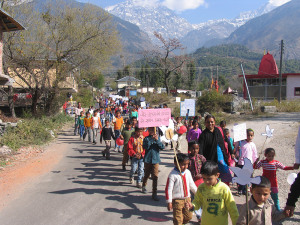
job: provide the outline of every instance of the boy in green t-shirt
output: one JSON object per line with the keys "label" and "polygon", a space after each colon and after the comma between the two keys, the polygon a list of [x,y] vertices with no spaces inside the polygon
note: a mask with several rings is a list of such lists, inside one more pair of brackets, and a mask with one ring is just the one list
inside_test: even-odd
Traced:
{"label": "boy in green t-shirt", "polygon": [[84,113],[82,110],[80,113],[80,116],[78,116],[78,121],[77,123],[79,127],[80,140],[83,140],[83,135],[85,131],[84,121],[85,115],[84,117]]}
{"label": "boy in green t-shirt", "polygon": [[236,204],[229,187],[218,179],[220,174],[218,168],[218,164],[212,161],[206,161],[202,166],[201,170],[201,174],[203,178],[204,183],[199,186],[194,198],[193,202],[186,202],[186,207],[191,210],[198,210],[201,206],[202,210],[202,223],[208,225],[212,225],[216,224],[221,225],[228,225],[228,214],[229,212],[232,222],[232,224],[236,224],[239,214],[237,209]]}
{"label": "boy in green t-shirt", "polygon": [[126,163],[128,162],[129,156],[127,150],[127,145],[129,140],[134,133],[136,129],[132,128],[132,123],[129,119],[126,123],[125,127],[122,131],[121,135],[120,136],[121,139],[124,140],[124,149],[123,153],[122,168],[125,172],[126,168]]}

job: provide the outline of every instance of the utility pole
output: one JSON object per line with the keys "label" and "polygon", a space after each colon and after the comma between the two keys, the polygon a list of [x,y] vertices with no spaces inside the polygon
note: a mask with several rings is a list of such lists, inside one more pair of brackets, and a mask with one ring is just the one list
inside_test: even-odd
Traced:
{"label": "utility pole", "polygon": [[279,78],[279,100],[278,98],[280,104],[282,97],[282,63],[284,48],[284,42],[285,41],[281,40],[281,50],[280,59],[280,63]]}
{"label": "utility pole", "polygon": [[218,82],[218,64],[217,66],[217,84]]}
{"label": "utility pole", "polygon": [[241,62],[241,67],[243,75],[245,85],[247,90],[248,96],[250,103],[252,113],[253,111],[253,106],[252,101],[249,90],[245,74],[244,69],[242,64]]}

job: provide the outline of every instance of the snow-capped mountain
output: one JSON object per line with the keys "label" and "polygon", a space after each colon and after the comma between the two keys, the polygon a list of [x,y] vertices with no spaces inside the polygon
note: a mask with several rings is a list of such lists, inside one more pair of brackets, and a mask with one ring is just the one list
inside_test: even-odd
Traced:
{"label": "snow-capped mountain", "polygon": [[183,37],[190,31],[195,28],[183,18],[179,17],[175,12],[171,10],[159,3],[154,1],[153,5],[148,3],[143,4],[139,1],[132,0],[128,0],[128,1],[106,8],[106,10],[114,15],[119,17],[124,20],[128,21],[138,26],[149,35],[149,37],[154,41],[158,41],[153,34],[154,30],[155,31],[162,34],[164,38],[177,38],[179,39]]}
{"label": "snow-capped mountain", "polygon": [[212,20],[198,24],[191,24],[186,20],[171,10],[161,4],[160,1],[152,0],[154,2],[137,0],[127,0],[127,1],[106,8],[106,10],[114,15],[119,17],[124,20],[128,21],[140,27],[141,30],[145,31],[154,42],[158,41],[153,34],[154,31],[162,34],[166,38],[178,38],[184,46],[187,47],[188,52],[191,52],[205,45],[213,45],[217,43],[221,40],[230,36],[230,34],[250,20],[269,12],[281,5],[290,1],[291,0],[271,0],[266,4],[258,9],[253,11],[243,12],[233,19],[226,19]]}
{"label": "snow-capped mountain", "polygon": [[[181,39],[181,43],[186,47],[188,52],[191,52],[203,46],[209,46],[214,45],[220,43],[220,40],[224,39],[228,37],[238,28],[242,26],[250,20],[267,13],[278,7],[278,4],[270,2],[256,10],[252,11],[243,12],[239,14],[236,18],[232,19],[226,19],[212,20],[202,23],[193,26],[194,30],[190,31],[186,36]],[[287,2],[291,0],[281,0],[284,2]]]}

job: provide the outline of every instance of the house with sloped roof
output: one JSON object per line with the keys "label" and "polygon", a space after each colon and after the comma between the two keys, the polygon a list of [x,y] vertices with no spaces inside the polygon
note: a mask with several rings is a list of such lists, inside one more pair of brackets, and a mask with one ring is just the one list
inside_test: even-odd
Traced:
{"label": "house with sloped roof", "polygon": [[141,86],[141,80],[139,80],[134,77],[130,76],[125,76],[127,77],[124,77],[118,80],[116,80],[118,90],[129,87],[132,88],[136,89],[137,88]]}

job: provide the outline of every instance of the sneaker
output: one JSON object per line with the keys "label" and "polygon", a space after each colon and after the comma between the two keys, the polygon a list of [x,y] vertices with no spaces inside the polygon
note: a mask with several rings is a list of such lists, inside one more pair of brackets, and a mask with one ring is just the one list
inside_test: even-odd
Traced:
{"label": "sneaker", "polygon": [[103,150],[102,154],[104,158],[105,156],[105,152]]}
{"label": "sneaker", "polygon": [[135,183],[134,182],[134,178],[133,177],[129,178],[130,185],[131,184]]}
{"label": "sneaker", "polygon": [[97,144],[96,140],[95,142],[94,140],[93,144]]}
{"label": "sneaker", "polygon": [[143,185],[142,190],[141,192],[145,194],[147,193],[146,187],[144,186]]}
{"label": "sneaker", "polygon": [[122,167],[123,172],[124,171],[126,171],[126,166],[124,164]]}
{"label": "sneaker", "polygon": [[159,201],[159,199],[157,195],[158,194],[152,194],[152,199],[155,201]]}
{"label": "sneaker", "polygon": [[118,152],[121,153],[122,153],[122,151],[119,147]]}
{"label": "sneaker", "polygon": [[142,183],[141,182],[137,182],[137,185],[135,185],[139,188],[142,188]]}
{"label": "sneaker", "polygon": [[118,148],[114,148],[116,149],[113,151],[117,152],[118,150]]}

